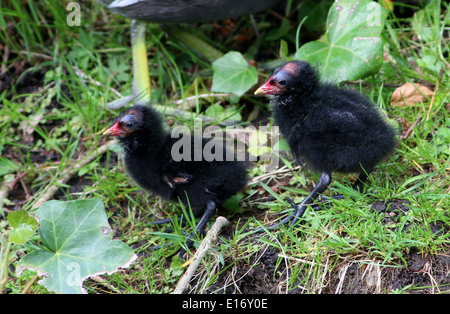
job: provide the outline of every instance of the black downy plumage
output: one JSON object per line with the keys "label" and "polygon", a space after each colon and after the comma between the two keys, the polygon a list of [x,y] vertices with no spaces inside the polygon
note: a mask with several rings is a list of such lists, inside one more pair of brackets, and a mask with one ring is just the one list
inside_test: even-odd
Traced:
{"label": "black downy plumage", "polygon": [[[235,161],[226,161],[226,150],[222,150],[224,159],[207,161],[203,159],[195,162],[194,155],[195,149],[203,149],[210,139],[196,139],[192,136],[188,137],[192,159],[185,160],[172,157],[172,146],[182,139],[183,134],[173,139],[171,133],[164,129],[160,115],[151,106],[136,105],[121,114],[112,127],[105,132],[117,137],[125,152],[125,164],[128,172],[138,185],[147,190],[159,195],[165,199],[177,202],[181,201],[186,207],[206,209],[196,228],[199,233],[203,231],[208,220],[214,213],[216,207],[244,188],[247,181],[247,163]],[[202,145],[195,146],[195,140],[199,140]]]}
{"label": "black downy plumage", "polygon": [[275,125],[279,126],[281,135],[285,137],[294,155],[301,165],[303,158],[312,169],[321,172],[320,180],[313,190],[300,205],[291,204],[295,209],[292,215],[273,227],[283,224],[292,219],[292,224],[296,223],[311,202],[326,189],[330,182],[332,172],[355,172],[360,174],[354,185],[354,189],[361,190],[368,173],[372,170],[375,165],[392,152],[396,144],[396,132],[385,120],[370,100],[357,92],[346,88],[339,88],[333,84],[320,82],[318,72],[305,61],[291,61],[276,69],[266,83],[257,90],[254,94],[274,95],[271,101]]}

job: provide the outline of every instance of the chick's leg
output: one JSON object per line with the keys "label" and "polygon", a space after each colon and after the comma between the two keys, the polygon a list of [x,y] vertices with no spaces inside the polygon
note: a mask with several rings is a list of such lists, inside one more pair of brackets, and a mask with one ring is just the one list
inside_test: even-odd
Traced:
{"label": "chick's leg", "polygon": [[[270,230],[274,229],[291,221],[291,225],[295,225],[305,212],[308,206],[311,206],[314,210],[318,210],[325,204],[329,203],[329,199],[323,196],[322,199],[319,203],[314,203],[319,194],[326,190],[331,181],[331,174],[327,172],[323,172],[320,178],[318,183],[311,193],[298,205],[296,204],[289,198],[287,200],[292,207],[294,208],[294,212],[280,222],[266,228]],[[370,172],[371,172],[372,168],[365,169],[361,167],[361,172],[357,179],[352,186],[353,189],[359,192],[363,192],[364,188],[364,183],[367,179]],[[335,195],[331,197],[336,200],[344,199],[344,195]],[[258,228],[253,230],[259,232],[265,230],[262,228]]]}
{"label": "chick's leg", "polygon": [[[313,205],[314,200],[316,199],[319,194],[326,190],[331,181],[331,174],[327,172],[322,172],[321,176],[317,185],[305,199],[297,206],[289,197],[287,200],[294,209],[294,212],[280,222],[271,226],[267,227],[268,230],[274,229],[291,221],[291,225],[297,224],[297,222],[303,215],[309,205]],[[260,232],[264,230],[264,228],[258,228],[253,230],[254,231]]]}
{"label": "chick's leg", "polygon": [[297,206],[292,200],[288,199],[288,201],[294,209],[294,213],[289,216],[288,219],[289,221],[293,217],[291,225],[295,225],[298,221],[303,215],[307,208],[307,206],[312,205],[314,201],[320,193],[324,192],[327,188],[331,181],[331,174],[327,172],[323,172],[320,177],[319,181],[315,187],[307,197]]}
{"label": "chick's leg", "polygon": [[[360,174],[353,184],[352,187],[355,191],[362,193],[364,192],[364,186],[370,172],[371,172],[372,168],[370,168],[366,170],[362,167],[361,170]],[[330,201],[331,200],[327,197],[321,196],[320,201],[316,202],[312,207],[314,210],[318,210],[322,208],[325,205],[329,205]],[[332,199],[337,200],[341,200],[345,198],[345,196],[341,194],[337,195],[335,195],[331,196]]]}
{"label": "chick's leg", "polygon": [[374,168],[363,169],[365,168],[361,167],[361,170],[359,175],[355,182],[353,183],[352,187],[353,189],[362,193],[364,189],[364,184],[367,179],[369,174],[372,170]]}

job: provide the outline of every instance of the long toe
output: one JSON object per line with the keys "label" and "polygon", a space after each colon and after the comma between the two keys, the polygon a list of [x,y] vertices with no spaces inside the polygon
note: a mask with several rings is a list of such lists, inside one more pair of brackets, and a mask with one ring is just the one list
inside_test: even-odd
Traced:
{"label": "long toe", "polygon": [[277,223],[270,226],[251,229],[251,231],[256,232],[262,232],[266,230],[273,230],[278,228],[283,225],[287,224],[293,217],[293,213],[292,213],[287,217],[285,218],[281,221]]}
{"label": "long toe", "polygon": [[296,225],[299,220],[303,217],[304,213],[305,213],[308,206],[306,205],[299,205],[296,210],[293,214],[293,218],[291,223],[291,227],[292,226]]}
{"label": "long toe", "polygon": [[162,245],[157,245],[152,247],[152,251],[157,251],[159,249],[164,248],[172,244],[174,244],[172,241],[171,243],[167,243]]}
{"label": "long toe", "polygon": [[188,249],[193,245],[194,241],[193,239],[197,234],[206,235],[207,231],[203,230],[199,232],[193,232],[189,234],[186,234],[186,239],[185,246],[180,249],[179,256],[181,260],[184,260],[184,256],[187,251],[186,252],[185,248],[189,248]]}
{"label": "long toe", "polygon": [[[176,218],[165,218],[167,219],[158,220],[150,223],[153,225],[159,225],[173,222],[175,219]],[[176,219],[178,220],[178,221],[182,218],[180,217]]]}
{"label": "long toe", "polygon": [[[320,200],[315,202],[316,203],[310,206],[314,211],[316,211],[321,210],[333,206],[333,204],[330,198],[329,197],[321,196]],[[337,200],[342,200],[346,197],[344,195],[340,194],[339,195],[335,195],[331,197],[332,199]]]}

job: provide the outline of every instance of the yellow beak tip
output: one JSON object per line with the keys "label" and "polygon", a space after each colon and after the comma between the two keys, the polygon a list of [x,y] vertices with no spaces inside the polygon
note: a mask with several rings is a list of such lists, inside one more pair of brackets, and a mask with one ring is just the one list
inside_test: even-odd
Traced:
{"label": "yellow beak tip", "polygon": [[104,129],[98,132],[97,134],[106,135],[111,133],[110,128],[107,128],[105,131]]}

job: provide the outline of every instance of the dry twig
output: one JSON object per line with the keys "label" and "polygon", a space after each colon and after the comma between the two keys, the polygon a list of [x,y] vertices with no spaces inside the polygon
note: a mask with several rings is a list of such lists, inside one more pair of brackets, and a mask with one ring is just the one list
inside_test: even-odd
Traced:
{"label": "dry twig", "polygon": [[33,205],[33,209],[36,209],[40,207],[46,202],[51,199],[56,192],[60,187],[60,186],[64,185],[78,172],[80,168],[89,163],[100,155],[105,154],[109,147],[109,146],[115,141],[111,140],[99,147],[95,150],[88,153],[84,158],[73,164],[59,175],[62,178],[47,187],[43,194],[42,193]]}
{"label": "dry twig", "polygon": [[219,216],[216,221],[208,232],[205,238],[196,252],[188,268],[179,281],[174,291],[174,294],[182,294],[186,289],[190,281],[201,261],[210,249],[217,238],[218,233],[223,229],[227,227],[230,223],[225,217]]}

